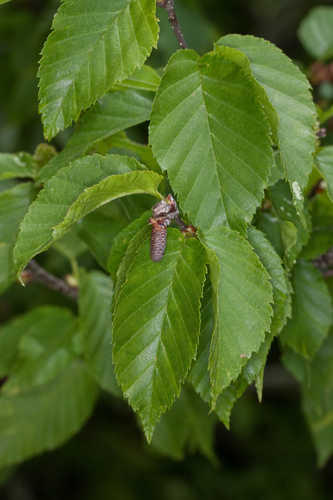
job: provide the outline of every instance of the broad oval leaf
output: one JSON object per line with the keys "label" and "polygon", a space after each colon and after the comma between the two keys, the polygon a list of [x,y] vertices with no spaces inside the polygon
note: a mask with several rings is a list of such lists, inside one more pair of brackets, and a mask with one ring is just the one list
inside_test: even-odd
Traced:
{"label": "broad oval leaf", "polygon": [[186,50],[180,51],[171,57],[164,74],[153,105],[150,128],[150,142],[155,156],[163,169],[167,170],[171,186],[178,196],[182,208],[188,215],[192,223],[203,231],[222,223],[235,227],[243,226],[245,222],[249,222],[261,201],[273,161],[270,143],[270,126],[263,113],[256,82],[252,78],[246,67],[239,63],[239,58],[235,56],[235,51],[225,48],[200,57],[194,51]]}
{"label": "broad oval leaf", "polygon": [[110,155],[103,157],[99,155],[93,155],[77,160],[69,167],[65,167],[50,179],[31,206],[21,225],[14,253],[18,274],[33,256],[47,249],[55,241],[61,237],[69,230],[71,226],[93,210],[117,198],[137,193],[146,193],[160,198],[157,188],[161,180],[161,176],[153,172],[134,170],[141,167],[135,159],[116,155]]}
{"label": "broad oval leaf", "polygon": [[333,56],[333,34],[332,30],[333,18],[333,7],[329,6],[319,6],[311,10],[301,23],[298,33],[300,40],[305,48],[311,55],[317,59],[327,59]]}
{"label": "broad oval leaf", "polygon": [[39,72],[39,90],[40,108],[46,137],[50,139],[78,118],[82,110],[86,109],[107,92],[116,83],[130,76],[136,69],[142,65],[157,42],[158,30],[156,15],[156,0],[102,0],[95,2],[88,0],[64,0],[54,18],[51,32],[43,48]]}
{"label": "broad oval leaf", "polygon": [[213,289],[213,298],[215,317],[214,329],[210,349],[209,366],[211,385],[212,406],[215,406],[218,397],[238,376],[252,354],[258,351],[270,326],[272,311],[271,304],[273,299],[272,288],[269,275],[249,244],[240,234],[225,227],[221,226],[206,233],[204,239],[207,249],[210,267],[210,273]]}
{"label": "broad oval leaf", "polygon": [[152,100],[149,93],[140,92],[133,90],[126,90],[117,92],[111,92],[107,94],[82,116],[74,132],[68,141],[64,149],[48,163],[45,167],[40,170],[38,178],[39,182],[45,182],[57,172],[61,168],[68,165],[72,161],[81,157],[95,147],[98,143],[123,130],[148,120],[150,116],[152,105]]}
{"label": "broad oval leaf", "polygon": [[317,126],[315,106],[310,93],[310,85],[305,76],[295,64],[278,48],[266,40],[252,36],[228,35],[217,41],[218,45],[233,47],[244,52],[249,59],[253,75],[264,88],[269,99],[278,116],[279,121],[278,130],[278,144],[280,152],[282,166],[292,191],[294,202],[300,214],[302,212],[303,202],[303,191],[306,185],[313,166],[313,156],[316,146],[316,139],[315,130]]}
{"label": "broad oval leaf", "polygon": [[318,168],[326,181],[328,194],[333,203],[333,146],[326,146],[321,149],[316,156],[316,161]]}
{"label": "broad oval leaf", "polygon": [[280,336],[282,343],[290,347],[295,351],[308,359],[312,358],[319,348],[332,325],[333,317],[333,309],[330,294],[327,286],[320,272],[316,269],[312,263],[299,260],[294,268],[293,283],[294,293],[292,309],[292,315]]}
{"label": "broad oval leaf", "polygon": [[130,404],[140,417],[147,439],[151,440],[154,427],[160,417],[172,404],[180,392],[181,386],[190,368],[191,363],[196,354],[199,339],[200,319],[199,311],[206,266],[206,258],[204,249],[196,238],[186,238],[179,230],[169,228],[166,254],[160,262],[153,262],[149,255],[149,239],[145,239],[138,250],[118,297],[113,316],[113,352],[116,375],[124,393]]}
{"label": "broad oval leaf", "polygon": [[43,307],[34,310],[6,325],[1,330],[1,344],[5,359],[5,365],[1,364],[1,373],[4,369],[10,380],[0,390],[0,466],[4,467],[24,460],[43,451],[50,450],[60,445],[78,431],[93,409],[97,393],[97,385],[87,371],[82,361],[76,358],[70,346],[73,336],[76,331],[76,319],[67,309],[54,307]]}
{"label": "broad oval leaf", "polygon": [[[248,236],[251,244],[269,274],[273,289],[273,297],[274,301],[271,327],[259,349],[246,363],[238,379],[225,389],[217,399],[215,411],[223,423],[229,428],[231,411],[236,401],[242,395],[249,384],[255,382],[259,399],[261,398],[263,375],[267,357],[273,338],[280,332],[291,312],[290,286],[280,258],[261,232],[250,226],[248,230]],[[210,343],[214,326],[213,300],[211,286],[205,290],[201,315],[201,330],[198,356],[191,371],[191,381],[195,389],[206,402],[210,403],[210,385],[208,368]]]}
{"label": "broad oval leaf", "polygon": [[79,323],[82,339],[83,355],[91,372],[101,387],[106,390],[117,396],[122,394],[116,382],[114,374],[112,359],[112,326],[111,307],[113,291],[112,283],[109,277],[98,271],[94,271],[90,273],[81,272],[80,276],[79,297]]}

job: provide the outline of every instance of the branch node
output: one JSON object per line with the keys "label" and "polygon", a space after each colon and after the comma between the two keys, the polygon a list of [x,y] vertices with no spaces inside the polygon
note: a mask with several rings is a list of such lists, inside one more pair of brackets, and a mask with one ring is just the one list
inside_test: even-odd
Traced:
{"label": "branch node", "polygon": [[187,48],[187,44],[185,40],[178,20],[176,15],[175,8],[175,0],[158,0],[157,5],[166,10],[168,15],[169,22],[174,32],[178,42],[180,48],[185,49]]}

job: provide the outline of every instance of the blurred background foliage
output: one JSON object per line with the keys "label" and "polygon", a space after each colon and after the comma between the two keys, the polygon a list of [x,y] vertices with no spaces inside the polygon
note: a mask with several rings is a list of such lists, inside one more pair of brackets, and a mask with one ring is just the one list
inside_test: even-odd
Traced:
{"label": "blurred background foliage", "polygon": [[[333,459],[321,470],[317,470],[314,448],[300,408],[300,398],[296,383],[278,364],[278,347],[274,347],[265,381],[263,404],[258,405],[254,391],[250,390],[237,404],[233,413],[231,432],[226,431],[221,424],[217,426],[215,440],[216,461],[212,463],[202,456],[192,455],[179,462],[162,457],[146,446],[133,416],[125,404],[104,394],[93,416],[80,433],[59,450],[33,459],[19,467],[0,471],[0,500],[93,500],[120,499],[124,500],[158,498],[162,500],[259,499],[328,499],[332,497]],[[14,0],[0,8],[0,152],[31,151],[43,140],[41,124],[37,111],[37,67],[40,51],[59,3],[55,0]],[[311,56],[305,52],[297,37],[299,23],[310,8],[319,5],[332,5],[332,1],[296,0],[232,0],[226,3],[219,0],[177,0],[177,11],[189,46],[201,52],[209,51],[215,39],[226,33],[248,33],[264,37],[276,44],[291,57],[310,75]],[[37,285],[31,285],[28,293],[16,284],[0,299],[0,322],[4,321],[35,306],[49,303],[71,306],[66,299]],[[161,32],[158,50],[153,53],[149,62],[157,68],[161,68],[178,45],[168,25],[166,13],[159,8]],[[71,272],[68,262],[61,254],[52,250],[41,258],[42,264],[52,272],[62,275]],[[333,96],[333,84],[321,81],[315,88],[316,99],[325,105],[331,104]],[[68,130],[57,136],[53,143],[57,149],[61,149],[69,134]],[[331,127],[328,121],[329,132],[325,143],[333,143]],[[136,130],[136,134],[145,134],[145,130]],[[87,268],[93,262],[85,261]]]}

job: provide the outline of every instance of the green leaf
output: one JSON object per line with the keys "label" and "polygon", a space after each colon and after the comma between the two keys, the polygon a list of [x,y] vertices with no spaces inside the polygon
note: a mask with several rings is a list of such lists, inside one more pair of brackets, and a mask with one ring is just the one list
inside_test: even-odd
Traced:
{"label": "green leaf", "polygon": [[53,246],[55,249],[73,263],[79,256],[87,250],[87,247],[83,241],[79,237],[78,233],[77,226],[75,226],[59,240],[57,240]]}
{"label": "green leaf", "polygon": [[162,177],[154,172],[134,170],[141,167],[135,159],[122,156],[110,155],[104,157],[93,155],[74,162],[69,168],[65,167],[49,180],[30,208],[21,225],[14,253],[18,273],[20,272],[33,256],[47,249],[55,241],[63,236],[73,225],[90,212],[115,199],[135,193],[148,193],[159,198],[157,189]]}
{"label": "green leaf", "polygon": [[110,254],[110,250],[115,244],[115,239],[119,232],[127,226],[129,222],[135,220],[141,213],[146,212],[147,205],[151,207],[151,196],[145,195],[133,195],[133,196],[116,200],[112,204],[106,205],[88,215],[78,223],[78,232],[81,238],[86,244],[93,255],[101,267],[108,271],[107,262]]}
{"label": "green leaf", "polygon": [[303,191],[306,185],[313,166],[313,156],[316,146],[316,139],[315,130],[317,126],[315,106],[310,93],[310,85],[305,76],[279,48],[265,40],[251,36],[233,35],[227,35],[216,42],[220,45],[233,47],[243,51],[249,59],[254,76],[263,87],[278,116],[279,121],[278,132],[278,144],[281,157],[281,163],[293,194],[293,199],[299,213],[302,214],[303,200]]}
{"label": "green leaf", "polygon": [[153,262],[149,255],[149,238],[145,240],[138,250],[118,297],[113,316],[114,361],[116,374],[125,396],[134,410],[139,414],[148,441],[150,442],[155,425],[161,416],[173,403],[180,392],[181,385],[188,373],[192,361],[196,354],[199,337],[200,320],[199,311],[202,288],[206,270],[206,257],[202,245],[194,238],[186,238],[179,230],[169,228],[166,254],[160,262]]}
{"label": "green leaf", "polygon": [[333,206],[332,202],[328,197],[326,191],[314,197],[311,202],[311,210],[312,230],[309,241],[301,253],[300,257],[308,260],[312,260],[327,252],[333,245]]}
{"label": "green leaf", "polygon": [[288,318],[291,314],[291,306],[290,283],[280,258],[270,243],[262,232],[251,226],[248,229],[248,235],[249,241],[255,252],[269,274],[273,289],[273,298],[274,302],[273,309],[273,315],[271,327],[271,331],[274,336],[278,335],[284,326]]}
{"label": "green leaf", "polygon": [[248,228],[248,237],[250,243],[266,269],[269,273],[273,290],[273,316],[270,330],[267,335],[258,352],[254,354],[244,368],[244,376],[249,383],[255,380],[259,399],[261,400],[262,393],[264,369],[266,364],[267,356],[273,340],[279,334],[286,323],[287,319],[291,317],[291,286],[283,266],[280,258],[264,234],[253,227]]}
{"label": "green leaf", "polygon": [[209,407],[191,390],[185,386],[182,391],[180,397],[168,412],[162,416],[160,421],[156,426],[151,445],[161,453],[175,459],[180,460],[184,458],[186,449],[193,453],[198,450],[213,462],[216,461],[213,449],[214,439],[214,431],[216,419],[213,415],[209,414]]}
{"label": "green leaf", "polygon": [[333,16],[333,7],[327,6],[320,6],[312,9],[301,23],[298,33],[299,38],[306,50],[316,59],[330,59],[333,55],[333,34],[332,30]]}
{"label": "green leaf", "polygon": [[12,154],[0,153],[0,180],[10,179],[17,178],[35,178],[34,167],[34,163],[33,159],[30,154],[24,153]]}
{"label": "green leaf", "polygon": [[107,261],[110,253],[110,249],[116,236],[123,228],[127,224],[123,220],[119,220],[110,216],[103,207],[88,215],[82,220],[77,225],[78,234],[94,257],[98,263],[103,269],[107,270]]}
{"label": "green leaf", "polygon": [[0,5],[3,4],[7,3],[12,0],[0,0]]}
{"label": "green leaf", "polygon": [[165,71],[153,105],[150,128],[150,141],[154,154],[163,170],[167,170],[171,186],[178,196],[181,207],[188,216],[192,223],[204,231],[221,223],[236,227],[243,226],[245,222],[250,222],[256,208],[260,204],[273,161],[270,143],[270,126],[263,113],[256,82],[250,75],[247,66],[240,63],[237,51],[226,48],[207,54],[200,58],[194,51],[182,50],[172,56]]}
{"label": "green leaf", "polygon": [[327,190],[331,200],[333,203],[333,146],[327,146],[322,148],[316,156],[316,162],[319,170],[323,176],[326,182],[327,186]]}
{"label": "green leaf", "polygon": [[[244,392],[248,385],[254,382],[256,383],[259,399],[261,399],[264,367],[273,338],[280,332],[291,312],[290,287],[280,259],[262,233],[251,226],[248,231],[250,242],[269,274],[273,288],[273,296],[274,302],[271,328],[257,352],[253,354],[242,369],[240,376],[225,389],[217,399],[215,411],[223,423],[229,428],[231,411],[235,403]],[[208,368],[210,343],[214,326],[214,316],[212,291],[209,287],[205,290],[201,315],[201,330],[198,356],[191,371],[191,380],[196,390],[206,402],[210,403],[210,385]]]}
{"label": "green leaf", "polygon": [[218,227],[205,234],[204,240],[207,246],[210,268],[210,275],[213,287],[215,319],[214,330],[210,350],[209,366],[211,385],[212,404],[215,408],[216,401],[221,392],[231,384],[238,377],[246,363],[253,353],[257,352],[265,338],[265,334],[270,325],[272,312],[271,304],[272,300],[272,287],[269,280],[269,275],[247,241],[236,232],[224,227]]}
{"label": "green leaf", "polygon": [[6,325],[0,331],[2,359],[1,370],[5,370],[10,379],[0,390],[0,466],[4,467],[24,460],[32,456],[60,445],[78,431],[91,412],[97,395],[97,386],[87,372],[82,362],[76,358],[70,346],[76,329],[76,320],[67,309],[52,307],[44,307],[36,309]]}
{"label": "green leaf", "polygon": [[147,227],[149,219],[151,216],[151,211],[147,211],[142,214],[142,216],[136,219],[129,224],[120,231],[114,240],[109,256],[107,264],[107,268],[111,276],[114,281],[116,280],[117,272],[121,262],[131,241],[137,234],[140,230]]}
{"label": "green leaf", "polygon": [[333,376],[333,336],[332,332],[323,343],[320,349],[310,363],[294,353],[288,353],[288,356],[284,356],[284,362],[289,370],[295,375],[301,384],[302,390],[302,406],[316,447],[318,458],[318,466],[324,466],[333,451],[333,388],[332,384]]}
{"label": "green leaf", "polygon": [[308,359],[312,358],[318,350],[324,339],[327,335],[332,324],[333,316],[333,309],[330,294],[327,286],[320,272],[314,267],[312,263],[299,260],[294,268],[293,281],[294,294],[292,311],[292,315],[280,336],[282,343],[290,347],[295,351]]}
{"label": "green leaf", "polygon": [[117,150],[125,151],[125,154],[132,154],[140,161],[146,165],[149,169],[160,173],[161,170],[157,162],[152,153],[150,146],[132,140],[127,136],[125,132],[120,132],[102,142],[98,144],[96,148],[98,152],[102,153],[111,152],[115,152],[117,151],[112,151],[114,147]]}
{"label": "green leaf", "polygon": [[[148,227],[148,224],[143,223],[143,224],[138,230],[131,238],[128,242],[126,250],[120,263],[116,273],[116,279],[112,309],[114,310],[118,302],[119,295],[123,285],[127,279],[130,270],[135,260],[135,257],[143,244],[151,234],[151,228]],[[117,257],[115,254],[114,261],[111,255],[111,261],[107,263],[110,265],[112,275],[115,271],[113,271],[113,267],[117,262]]]}
{"label": "green leaf", "polygon": [[15,269],[13,257],[13,251],[14,245],[18,232],[20,224],[34,196],[34,189],[31,183],[21,183],[8,190],[0,192],[0,292],[4,291],[15,279]]}
{"label": "green leaf", "polygon": [[302,220],[299,216],[295,207],[292,202],[292,196],[288,185],[285,181],[280,181],[270,188],[268,193],[272,203],[274,215],[277,217],[280,232],[281,242],[283,249],[285,262],[288,268],[291,268],[295,263],[297,257],[302,249],[309,240],[311,228],[311,220],[306,209],[304,209]]}
{"label": "green leaf", "polygon": [[108,0],[103,0],[92,4],[90,0],[79,0],[73,3],[69,0],[64,0],[53,20],[52,31],[43,47],[39,73],[39,89],[40,109],[46,137],[50,139],[77,119],[82,111],[93,104],[117,83],[128,77],[143,64],[156,44],[158,35],[158,24],[155,16],[156,6],[155,0],[119,0],[115,3]]}
{"label": "green leaf", "polygon": [[122,394],[116,382],[113,369],[112,358],[112,327],[111,306],[113,291],[112,283],[109,277],[98,271],[87,273],[81,272],[80,278],[79,297],[79,323],[82,336],[82,341],[84,357],[91,372],[94,376],[101,387],[106,390],[117,396]]}
{"label": "green leaf", "polygon": [[329,120],[333,115],[333,105],[328,108],[324,110],[317,108],[318,112],[318,117],[321,125],[322,124],[323,124]]}
{"label": "green leaf", "polygon": [[127,79],[122,81],[116,85],[116,88],[131,88],[139,90],[144,90],[156,92],[159,86],[161,78],[157,72],[151,66],[145,65],[137,70]]}
{"label": "green leaf", "polygon": [[81,157],[98,145],[98,143],[123,130],[148,120],[151,114],[152,100],[149,93],[132,90],[124,90],[107,94],[82,116],[73,134],[68,141],[64,149],[45,166],[40,172],[38,179],[41,182],[45,182],[57,172],[61,168],[67,165],[74,160]]}

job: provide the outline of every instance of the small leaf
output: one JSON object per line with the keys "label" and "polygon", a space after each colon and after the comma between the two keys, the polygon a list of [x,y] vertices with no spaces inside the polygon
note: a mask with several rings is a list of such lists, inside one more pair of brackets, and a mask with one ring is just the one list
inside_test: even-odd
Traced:
{"label": "small leaf", "polygon": [[330,59],[333,55],[333,35],[332,31],[333,15],[333,7],[327,6],[320,6],[312,9],[301,23],[298,33],[300,40],[307,51],[316,59]]}
{"label": "small leaf", "polygon": [[280,336],[282,343],[290,347],[295,351],[309,360],[318,350],[324,339],[327,335],[332,324],[333,316],[333,309],[331,299],[328,288],[320,272],[314,267],[312,263],[299,260],[294,268],[293,281],[294,295],[293,300],[292,315]]}
{"label": "small leaf", "polygon": [[214,437],[214,431],[216,419],[213,415],[209,414],[209,407],[191,390],[186,385],[183,389],[180,397],[166,414],[162,416],[160,421],[156,426],[151,445],[161,453],[174,459],[183,460],[186,449],[193,453],[198,450],[214,463],[216,460],[213,449]]}
{"label": "small leaf", "polygon": [[206,233],[204,239],[207,246],[210,268],[210,273],[213,289],[213,299],[215,314],[215,325],[210,350],[209,366],[211,385],[212,405],[215,406],[218,397],[224,389],[237,379],[247,361],[253,353],[257,352],[265,338],[265,333],[269,328],[271,320],[272,310],[270,305],[272,301],[272,287],[269,280],[269,275],[247,241],[236,232],[224,227],[220,227]]}
{"label": "small leaf", "polygon": [[[316,156],[316,162],[319,170],[323,176],[326,182],[327,186],[327,190],[331,200],[333,203],[333,146],[327,146],[322,148]],[[333,13],[333,8],[332,11]]]}
{"label": "small leaf", "polygon": [[64,235],[73,225],[90,212],[115,199],[135,193],[147,193],[159,197],[157,187],[161,180],[161,176],[153,172],[133,170],[140,167],[136,160],[122,156],[110,155],[103,157],[96,155],[92,155],[74,162],[69,168],[65,167],[49,180],[30,208],[21,225],[14,253],[18,273],[22,270],[33,256],[47,249],[55,241]]}
{"label": "small leaf", "polygon": [[12,154],[0,153],[0,180],[10,179],[17,178],[34,178],[35,174],[34,167],[35,167],[33,159],[30,154],[24,153]]}
{"label": "small leaf", "polygon": [[1,330],[1,352],[5,354],[1,362],[1,371],[5,370],[9,378],[0,391],[0,466],[4,467],[24,460],[43,451],[50,450],[60,445],[78,431],[91,412],[97,395],[97,387],[81,361],[77,359],[71,349],[71,342],[76,331],[76,320],[67,309],[53,307],[45,307],[36,309],[6,325]]}
{"label": "small leaf", "polygon": [[313,156],[316,146],[316,111],[310,91],[310,85],[305,76],[295,64],[278,48],[266,40],[252,36],[228,35],[216,42],[220,45],[233,47],[243,51],[250,61],[251,68],[254,76],[263,87],[270,101],[278,116],[279,121],[278,132],[278,143],[282,166],[292,191],[295,205],[301,215],[303,204],[303,191],[307,184],[308,178],[312,170],[313,162]]}
{"label": "small leaf", "polygon": [[98,143],[110,137],[118,132],[148,120],[150,116],[152,105],[152,100],[149,93],[131,90],[123,90],[125,91],[111,92],[106,95],[81,117],[78,124],[63,150],[49,162],[49,164],[40,170],[38,180],[43,184],[50,178],[60,169],[76,159],[81,157],[98,145]]}
{"label": "small leaf", "polygon": [[46,137],[50,139],[77,119],[82,111],[92,105],[116,83],[130,76],[138,67],[142,66],[157,41],[158,27],[155,15],[156,7],[156,0],[119,0],[115,3],[105,0],[92,4],[90,0],[79,0],[73,3],[69,0],[64,0],[54,18],[51,32],[43,48],[39,72],[39,89],[40,109]]}
{"label": "small leaf", "polygon": [[273,160],[270,142],[270,126],[263,113],[258,91],[258,85],[248,72],[248,66],[242,64],[244,57],[234,49],[223,48],[200,57],[194,51],[186,50],[179,51],[171,57],[165,71],[153,105],[150,128],[150,141],[153,152],[163,170],[167,170],[171,186],[178,196],[181,207],[193,224],[204,231],[221,223],[236,227],[243,227],[245,222],[250,222],[255,211],[262,199],[264,188],[267,184]]}
{"label": "small leaf", "polygon": [[286,323],[287,319],[291,317],[291,286],[281,260],[273,248],[269,241],[265,238],[264,234],[253,227],[248,228],[248,235],[249,241],[266,269],[269,273],[273,289],[273,316],[270,330],[267,335],[258,352],[253,355],[243,370],[243,375],[249,383],[255,381],[259,399],[261,401],[262,394],[264,370],[267,358],[273,339],[279,334]]}
{"label": "small leaf", "polygon": [[14,245],[18,232],[20,224],[32,200],[35,193],[32,184],[28,182],[19,184],[7,190],[0,193],[0,292],[4,291],[15,279],[15,269],[13,257],[13,251]]}
{"label": "small leaf", "polygon": [[108,152],[112,152],[113,148],[124,151],[126,155],[131,154],[135,157],[141,162],[146,165],[148,169],[161,173],[161,170],[157,162],[152,153],[151,146],[136,142],[129,138],[125,132],[120,132],[102,142],[97,145],[96,149],[103,154],[103,153]]}
{"label": "small leaf", "polygon": [[277,218],[280,231],[281,242],[283,247],[285,263],[289,269],[294,265],[297,257],[302,249],[309,240],[311,228],[311,220],[306,209],[304,209],[302,220],[299,216],[292,202],[292,196],[288,185],[285,181],[280,181],[270,188],[268,192],[273,206],[273,213]]}
{"label": "small leaf", "polygon": [[122,394],[116,382],[113,369],[112,358],[112,328],[111,305],[113,292],[111,279],[99,271],[94,271],[89,273],[81,272],[80,278],[79,297],[79,323],[82,336],[83,352],[89,369],[101,387],[106,390],[117,396]]}
{"label": "small leaf", "polygon": [[149,238],[144,241],[137,253],[121,289],[115,306],[113,322],[114,348],[113,352],[116,375],[125,396],[134,410],[139,414],[148,441],[150,442],[155,425],[161,416],[173,403],[180,392],[181,386],[189,370],[192,361],[196,354],[199,337],[200,319],[199,310],[206,265],[205,252],[197,239],[186,237],[176,229],[169,229],[166,254],[160,262],[153,262],[149,255]]}
{"label": "small leaf", "polygon": [[145,64],[144,66],[135,71],[130,77],[122,81],[116,85],[116,88],[131,88],[139,90],[143,90],[155,92],[158,89],[161,79],[158,73],[151,67]]}

